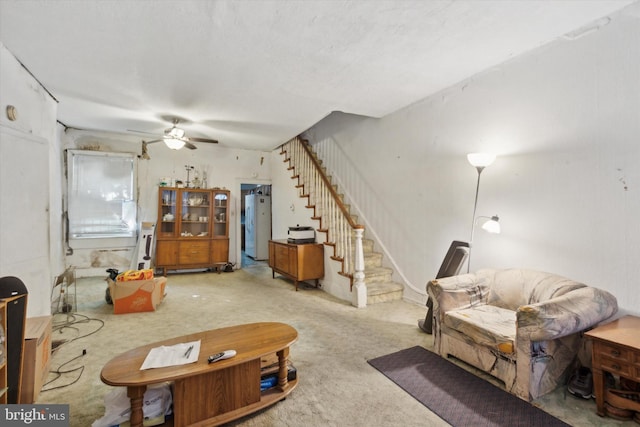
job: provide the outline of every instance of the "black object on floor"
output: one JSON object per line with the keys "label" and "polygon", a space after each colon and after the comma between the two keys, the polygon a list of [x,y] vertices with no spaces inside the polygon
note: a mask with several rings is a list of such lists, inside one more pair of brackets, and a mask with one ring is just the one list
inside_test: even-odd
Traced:
{"label": "black object on floor", "polygon": [[[437,274],[436,279],[454,276],[458,274],[463,264],[469,255],[469,245],[467,242],[457,241],[453,241],[450,246]],[[428,334],[432,334],[433,314],[433,302],[429,296],[426,304],[427,308],[427,313],[424,319],[419,320],[418,324],[421,330]]]}
{"label": "black object on floor", "polygon": [[451,362],[419,346],[417,346],[370,360],[367,362],[428,408],[454,427],[472,426],[477,427],[493,427],[500,426],[509,427],[524,426],[567,427],[567,424],[525,401],[476,376]]}
{"label": "black object on floor", "polygon": [[581,367],[576,369],[570,378],[567,389],[572,395],[586,399],[589,399],[593,397],[593,377],[590,369],[586,367]]}
{"label": "black object on floor", "polygon": [[12,276],[0,277],[0,298],[7,299],[6,337],[7,355],[6,361],[7,365],[7,403],[11,404],[15,404],[19,403],[23,365],[22,363],[28,292],[26,285],[19,278]]}

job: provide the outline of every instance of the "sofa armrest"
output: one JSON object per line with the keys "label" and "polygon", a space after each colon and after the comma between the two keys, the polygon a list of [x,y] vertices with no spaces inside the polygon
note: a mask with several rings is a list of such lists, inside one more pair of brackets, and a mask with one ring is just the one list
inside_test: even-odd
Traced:
{"label": "sofa armrest", "polygon": [[486,303],[489,288],[486,283],[486,279],[480,279],[474,274],[464,274],[461,275],[438,279],[435,279],[427,283],[427,293],[439,307],[441,314],[451,310],[468,308],[482,303]]}
{"label": "sofa armrest", "polygon": [[517,322],[517,335],[532,341],[539,341],[550,340],[562,337],[585,330],[607,319],[618,311],[617,299],[610,293],[594,287],[583,287],[543,302],[519,307],[516,314]]}

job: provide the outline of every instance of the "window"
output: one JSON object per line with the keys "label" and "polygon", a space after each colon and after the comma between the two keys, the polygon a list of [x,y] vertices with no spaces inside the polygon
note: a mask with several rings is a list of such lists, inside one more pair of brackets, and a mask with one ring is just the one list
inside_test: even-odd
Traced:
{"label": "window", "polygon": [[69,229],[69,238],[74,239],[126,237],[136,237],[136,215],[135,154],[129,153],[114,153],[91,151],[67,150],[68,209]]}

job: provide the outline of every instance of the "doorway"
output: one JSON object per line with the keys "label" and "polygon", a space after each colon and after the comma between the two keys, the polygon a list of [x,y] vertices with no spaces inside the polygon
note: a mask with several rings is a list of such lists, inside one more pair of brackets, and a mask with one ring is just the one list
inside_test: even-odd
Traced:
{"label": "doorway", "polygon": [[255,266],[266,266],[268,262],[268,241],[271,237],[272,220],[271,219],[271,185],[267,184],[241,183],[240,194],[240,268]]}

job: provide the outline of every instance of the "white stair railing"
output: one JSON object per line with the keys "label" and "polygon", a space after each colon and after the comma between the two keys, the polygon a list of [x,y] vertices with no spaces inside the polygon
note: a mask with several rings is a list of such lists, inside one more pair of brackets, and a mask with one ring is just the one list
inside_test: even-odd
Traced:
{"label": "white stair railing", "polygon": [[343,201],[325,174],[307,142],[297,137],[282,145],[281,153],[286,155],[285,162],[289,162],[289,169],[293,171],[292,179],[297,179],[296,187],[300,189],[300,196],[308,199],[307,208],[314,208],[314,218],[320,221],[319,232],[326,233],[326,246],[332,246],[334,250],[331,258],[342,263],[342,268],[339,274],[349,277],[353,294],[352,304],[357,307],[366,307],[367,294],[364,271],[364,259],[362,241],[365,226],[355,223]]}

